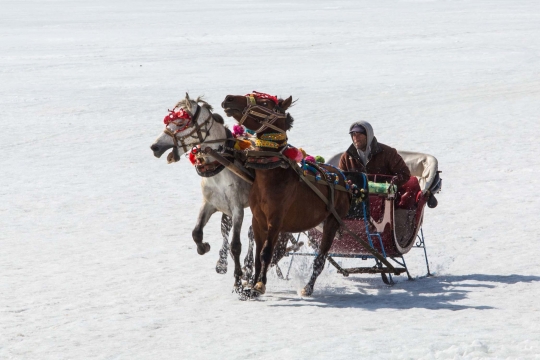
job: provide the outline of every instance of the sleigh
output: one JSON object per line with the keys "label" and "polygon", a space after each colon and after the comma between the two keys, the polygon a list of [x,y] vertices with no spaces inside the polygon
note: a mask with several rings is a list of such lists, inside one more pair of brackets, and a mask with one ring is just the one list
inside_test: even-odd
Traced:
{"label": "sleigh", "polygon": [[[433,208],[438,204],[434,196],[441,188],[437,160],[431,155],[409,152],[399,152],[413,175],[406,184],[397,189],[394,177],[374,174],[347,173],[348,177],[357,183],[364,179],[364,183],[359,185],[368,190],[366,196],[351,207],[349,213],[342,223],[355,234],[339,230],[328,254],[328,261],[343,275],[368,273],[373,274],[380,273],[384,282],[388,284],[393,284],[392,274],[407,273],[408,278],[412,279],[407,267],[404,256],[413,248],[423,249],[428,277],[430,273],[424,236],[422,226],[426,204]],[[342,268],[333,258],[356,258],[364,260],[374,259],[376,265],[350,268]],[[322,227],[319,226],[301,234],[307,237],[309,248],[318,249],[322,236]],[[372,255],[374,249],[386,259],[390,259],[396,266],[390,270]],[[313,256],[317,253],[296,251],[287,253],[292,256],[287,276],[295,256]],[[360,238],[372,248],[367,250],[355,237]]]}
{"label": "sleigh", "polygon": [[[294,119],[286,110],[293,104],[292,95],[284,100],[268,94],[253,92],[246,95],[227,95],[222,105],[227,115],[235,118],[239,123],[257,134],[254,141],[241,141],[225,128],[223,119],[210,111],[211,106],[200,99],[192,100],[188,95],[174,107],[164,119],[166,127],[163,133],[151,147],[155,157],[159,157],[168,149],[174,149],[168,160],[178,161],[182,152],[188,152],[199,174],[209,179],[225,174],[227,179],[215,180],[211,192],[232,188],[234,193],[215,197],[216,205],[205,200],[196,226],[192,233],[199,254],[206,254],[211,246],[203,240],[203,228],[214,211],[221,210],[226,214],[232,213],[232,219],[227,215],[222,216],[223,246],[216,269],[220,274],[226,271],[228,232],[234,227],[230,250],[235,262],[234,289],[245,300],[265,294],[268,268],[274,264],[277,270],[281,253],[299,255],[300,242],[292,237],[291,231],[303,231],[317,252],[303,255],[315,255],[312,276],[301,292],[301,296],[311,296],[315,282],[327,259],[344,275],[355,273],[381,273],[388,283],[386,273],[398,275],[407,270],[403,256],[413,245],[423,221],[423,213],[426,202],[433,207],[436,202],[432,194],[437,192],[437,163],[434,158],[423,154],[402,154],[415,176],[400,190],[395,185],[395,179],[357,173],[348,175],[362,179],[351,184],[333,164],[321,164],[318,159],[288,144],[286,133],[292,126]],[[243,272],[239,257],[241,249],[239,231],[248,197],[253,217],[253,235],[249,238],[256,241],[256,257],[251,256],[253,245],[251,240]],[[374,267],[343,269],[332,257],[355,257],[376,259]],[[322,221],[324,229],[322,237],[319,229],[311,229]],[[389,260],[397,261],[401,267],[393,265]],[[244,274],[248,286],[241,281]],[[349,204],[354,199],[352,212]],[[235,186],[239,180],[243,186]],[[248,271],[253,268],[253,277]]]}

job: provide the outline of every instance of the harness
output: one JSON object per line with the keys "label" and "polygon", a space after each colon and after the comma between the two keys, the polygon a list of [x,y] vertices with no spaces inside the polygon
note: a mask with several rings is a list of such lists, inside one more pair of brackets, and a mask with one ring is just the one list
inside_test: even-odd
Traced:
{"label": "harness", "polygon": [[255,141],[255,146],[257,147],[277,149],[287,145],[287,137],[285,133],[266,133],[259,136]]}
{"label": "harness", "polygon": [[239,122],[241,126],[249,116],[261,125],[255,132],[258,134],[269,128],[284,134],[287,132],[274,125],[275,122],[280,119],[286,119],[287,115],[279,112],[274,109],[272,110],[256,104],[256,97],[264,97],[273,101],[277,104],[277,100],[275,97],[265,96],[266,94],[255,92],[246,95],[247,105],[242,113],[243,115]]}
{"label": "harness", "polygon": [[282,153],[278,152],[265,151],[251,150],[245,150],[244,153],[246,157],[245,164],[244,166],[247,168],[267,170],[274,169],[280,167],[285,169],[291,167],[286,157]]}
{"label": "harness", "polygon": [[[220,161],[216,160],[209,163],[206,162],[206,158],[212,155],[207,155],[198,149],[199,148],[194,147],[191,152],[194,153],[198,163],[194,163],[197,174],[202,177],[211,177],[216,175],[220,173],[226,167]],[[230,130],[226,128],[226,137],[224,146],[220,146],[217,152],[221,154],[221,156],[232,159],[234,159],[234,145],[235,139],[232,134]],[[224,139],[220,139],[215,141],[216,142],[225,140]],[[207,144],[212,142],[206,142]]]}
{"label": "harness", "polygon": [[[399,275],[401,270],[396,268],[390,263],[389,263],[385,256],[380,254],[369,244],[352,231],[349,228],[343,221],[335,209],[335,190],[340,191],[347,192],[351,200],[359,195],[356,189],[342,186],[337,183],[338,179],[338,175],[333,173],[335,179],[331,179],[330,174],[321,167],[316,164],[309,164],[316,168],[320,173],[324,175],[325,179],[315,176],[310,175],[306,172],[293,160],[288,158],[280,152],[260,151],[245,151],[248,158],[245,167],[249,167],[257,169],[271,169],[279,167],[290,168],[297,173],[301,181],[305,183],[326,205],[328,209],[340,225],[341,229],[349,234],[377,259],[389,269],[389,272]],[[315,184],[321,184],[329,187],[329,199],[319,190]],[[345,175],[340,170],[339,173],[347,185]],[[360,192],[367,193],[367,187]],[[329,262],[336,262],[329,257]],[[366,220],[366,229],[369,230],[368,226]],[[268,161],[263,159],[268,157]],[[366,215],[366,210],[363,215]]]}

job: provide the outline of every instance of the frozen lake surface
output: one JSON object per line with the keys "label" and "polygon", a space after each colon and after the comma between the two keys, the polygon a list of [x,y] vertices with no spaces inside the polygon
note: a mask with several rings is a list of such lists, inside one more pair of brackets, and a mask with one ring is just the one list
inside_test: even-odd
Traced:
{"label": "frozen lake surface", "polygon": [[[0,106],[2,110],[0,140],[0,359],[198,359],[534,359],[540,357],[540,254],[537,187],[540,170],[540,3],[536,1],[439,1],[220,1],[0,1]],[[220,104],[226,94],[245,94],[255,90],[299,100],[290,111],[296,120],[288,142],[325,157],[345,150],[349,145],[348,124],[361,119],[371,122],[378,140],[399,149],[424,152],[437,156],[444,181],[437,209],[426,209],[424,228],[433,277],[427,277],[422,252],[414,248],[406,257],[415,281],[396,276],[397,285],[388,288],[376,275],[343,277],[330,268],[322,272],[311,299],[298,296],[309,274],[309,259],[294,264],[289,282],[270,275],[266,294],[257,301],[241,302],[232,292],[233,274],[219,275],[214,270],[221,239],[218,215],[214,215],[204,232],[213,249],[200,257],[190,236],[201,201],[200,180],[187,159],[172,165],[154,157],[149,147],[163,129],[162,119],[187,90],[193,98],[201,94],[222,115]],[[251,216],[247,211],[242,238],[245,250]]]}

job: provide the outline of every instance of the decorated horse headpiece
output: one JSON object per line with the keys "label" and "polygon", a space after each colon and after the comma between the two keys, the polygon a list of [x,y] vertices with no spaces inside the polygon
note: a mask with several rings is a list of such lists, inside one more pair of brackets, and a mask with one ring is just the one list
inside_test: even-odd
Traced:
{"label": "decorated horse headpiece", "polygon": [[244,95],[249,98],[248,99],[253,105],[257,105],[255,99],[268,99],[274,102],[275,105],[278,105],[278,100],[277,96],[273,96],[268,94],[255,91],[252,92],[252,93]]}
{"label": "decorated horse headpiece", "polygon": [[[253,129],[256,133],[260,133],[268,128],[275,130],[281,133],[285,133],[286,131],[274,125],[275,122],[280,119],[286,119],[287,115],[278,111],[277,107],[278,103],[278,98],[268,94],[255,91],[245,95],[247,99],[247,105],[243,112],[243,116],[239,122],[241,126],[249,116],[250,117],[261,125],[258,129]],[[256,103],[256,99],[268,99],[274,102],[275,106],[274,109],[269,109]]]}
{"label": "decorated horse headpiece", "polygon": [[[164,133],[172,137],[174,144],[171,158],[168,158],[169,162],[175,162],[180,159],[178,149],[180,146],[186,152],[197,144],[203,143],[206,139],[209,133],[211,127],[210,123],[213,118],[212,113],[201,125],[198,122],[201,106],[197,103],[197,108],[193,116],[188,112],[177,105],[173,110],[168,110],[169,114],[163,120],[166,127]],[[173,133],[167,126],[171,124],[171,123],[179,127]],[[193,130],[186,134],[181,136],[178,134],[189,128],[193,126]]]}
{"label": "decorated horse headpiece", "polygon": [[180,129],[175,130],[175,134],[184,130],[191,125],[192,117],[188,112],[181,108],[180,107],[177,112],[174,107],[173,110],[168,110],[169,114],[164,118],[164,124],[167,126],[172,123]]}

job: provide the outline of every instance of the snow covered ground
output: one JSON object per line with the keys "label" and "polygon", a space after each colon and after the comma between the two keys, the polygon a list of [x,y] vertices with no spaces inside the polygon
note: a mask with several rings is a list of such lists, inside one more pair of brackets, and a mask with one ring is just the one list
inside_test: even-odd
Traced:
{"label": "snow covered ground", "polygon": [[[199,0],[195,1],[22,1],[0,0],[0,124],[0,359],[454,359],[458,358],[527,359],[540,358],[540,284],[538,202],[540,85],[540,2],[532,0],[348,1],[294,0],[284,2]],[[223,115],[219,105],[226,94],[243,94],[256,90],[300,99],[291,111],[296,120],[289,141],[323,157],[342,151],[349,145],[348,124],[361,118],[371,122],[380,141],[400,149],[426,152],[438,157],[444,181],[437,209],[427,209],[424,226],[431,268],[437,276],[426,278],[421,250],[413,249],[407,258],[416,281],[397,276],[397,284],[389,289],[377,276],[342,277],[329,268],[321,276],[311,299],[296,295],[309,273],[309,261],[295,263],[289,282],[270,276],[266,295],[257,301],[241,302],[232,292],[233,274],[217,275],[214,269],[220,242],[219,215],[211,219],[204,236],[213,245],[210,254],[199,256],[190,235],[201,199],[198,177],[186,159],[172,166],[154,158],[149,147],[163,129],[162,117],[188,90],[191,96],[203,95]],[[243,233],[244,250],[251,217],[247,215]]]}

